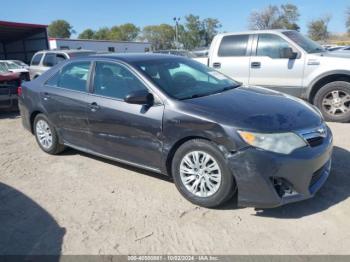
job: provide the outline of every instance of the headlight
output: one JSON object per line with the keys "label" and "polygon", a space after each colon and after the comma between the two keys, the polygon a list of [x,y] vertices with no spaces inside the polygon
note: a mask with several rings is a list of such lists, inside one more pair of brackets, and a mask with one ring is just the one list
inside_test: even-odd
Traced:
{"label": "headlight", "polygon": [[288,132],[290,133],[281,133],[269,134],[250,132],[242,131],[238,131],[239,134],[244,141],[252,146],[277,153],[285,154],[289,154],[296,149],[306,146],[306,142],[300,137],[294,133]]}

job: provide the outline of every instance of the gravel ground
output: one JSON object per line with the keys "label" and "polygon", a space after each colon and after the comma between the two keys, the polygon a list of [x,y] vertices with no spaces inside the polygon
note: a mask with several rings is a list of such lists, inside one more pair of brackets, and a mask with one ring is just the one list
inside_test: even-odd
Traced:
{"label": "gravel ground", "polygon": [[177,191],[172,182],[162,176],[91,156],[74,150],[69,150],[58,156],[50,156],[41,151],[36,144],[34,137],[22,128],[20,118],[15,115],[0,115],[0,254],[196,254],[350,254],[350,132],[350,124],[330,124],[335,136],[334,162],[331,177],[315,198],[275,209],[259,210],[252,208],[237,208],[233,200],[221,209],[213,210],[197,207],[186,201]]}

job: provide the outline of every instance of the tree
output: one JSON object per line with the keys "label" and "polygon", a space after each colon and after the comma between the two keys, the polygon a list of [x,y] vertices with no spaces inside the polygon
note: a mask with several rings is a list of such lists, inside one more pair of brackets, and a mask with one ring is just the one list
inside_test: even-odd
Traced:
{"label": "tree", "polygon": [[95,32],[94,37],[94,39],[101,40],[109,40],[110,34],[110,29],[107,27],[103,27],[101,28]]}
{"label": "tree", "polygon": [[319,19],[311,21],[308,25],[308,34],[310,38],[316,41],[324,41],[328,39],[329,37],[328,24],[331,18],[330,16],[326,16]]}
{"label": "tree", "polygon": [[263,10],[259,12],[255,11],[251,13],[249,20],[249,28],[254,30],[275,29],[286,29],[299,30],[300,28],[297,23],[299,19],[300,15],[298,7],[292,4],[287,4],[279,6],[274,5],[270,5]]}
{"label": "tree", "polygon": [[174,28],[170,25],[166,24],[162,24],[158,25],[155,25],[145,26],[142,31],[142,39],[144,39],[148,41],[152,44],[152,49],[168,49],[173,48],[173,44],[175,32]]}
{"label": "tree", "polygon": [[251,14],[249,20],[249,28],[253,30],[276,29],[275,28],[277,19],[278,21],[278,16],[279,8],[276,6],[269,5],[269,6],[260,12],[254,11]]}
{"label": "tree", "polygon": [[56,20],[52,22],[51,23],[48,27],[48,33],[49,37],[64,38],[70,38],[71,34],[76,32],[73,29],[73,28],[67,21],[63,20]]}
{"label": "tree", "polygon": [[202,23],[203,30],[204,36],[203,34],[204,44],[205,46],[209,46],[211,42],[214,37],[218,32],[218,31],[222,26],[219,21],[218,19],[210,18],[205,18]]}
{"label": "tree", "polygon": [[120,34],[120,39],[118,40],[127,41],[132,41],[136,39],[140,31],[140,28],[136,27],[134,24],[130,23],[126,23],[119,26]]}
{"label": "tree", "polygon": [[346,12],[346,25],[348,34],[350,35],[350,8],[349,6]]}
{"label": "tree", "polygon": [[185,30],[184,35],[180,38],[182,38],[184,47],[188,49],[192,49],[201,45],[201,41],[203,38],[204,31],[203,30],[203,25],[199,18],[199,16],[196,16],[191,14],[185,17],[186,21],[184,25]]}
{"label": "tree", "polygon": [[79,34],[78,38],[81,39],[94,39],[95,32],[91,29],[87,29],[85,30],[81,33]]}

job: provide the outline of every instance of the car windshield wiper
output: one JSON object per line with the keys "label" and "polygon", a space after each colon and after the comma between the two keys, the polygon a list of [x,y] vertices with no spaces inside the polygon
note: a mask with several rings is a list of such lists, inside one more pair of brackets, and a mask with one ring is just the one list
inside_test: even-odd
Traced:
{"label": "car windshield wiper", "polygon": [[214,92],[209,92],[201,94],[194,94],[188,97],[182,98],[179,100],[184,100],[196,98],[212,95],[224,92],[230,90],[231,90],[240,86],[242,85],[238,84],[236,85],[234,85],[228,86]]}

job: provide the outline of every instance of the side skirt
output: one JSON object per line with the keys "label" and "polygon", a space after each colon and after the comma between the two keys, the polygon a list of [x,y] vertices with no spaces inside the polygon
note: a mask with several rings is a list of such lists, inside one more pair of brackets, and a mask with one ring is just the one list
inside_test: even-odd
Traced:
{"label": "side skirt", "polygon": [[113,157],[98,153],[94,151],[79,147],[76,146],[65,142],[64,145],[68,147],[70,147],[77,150],[103,158],[114,161],[122,163],[128,165],[143,169],[151,171],[159,174],[163,174],[160,169],[151,167],[144,165],[136,163],[121,159]]}

